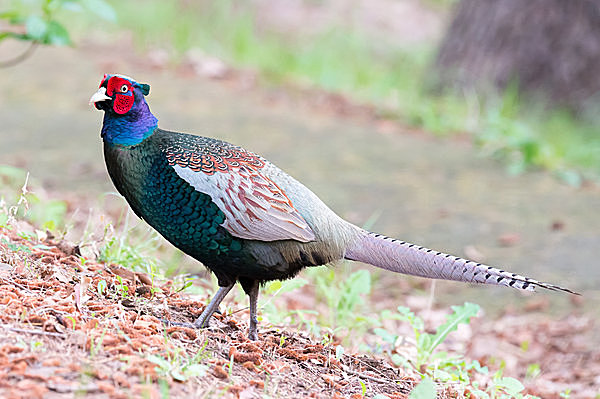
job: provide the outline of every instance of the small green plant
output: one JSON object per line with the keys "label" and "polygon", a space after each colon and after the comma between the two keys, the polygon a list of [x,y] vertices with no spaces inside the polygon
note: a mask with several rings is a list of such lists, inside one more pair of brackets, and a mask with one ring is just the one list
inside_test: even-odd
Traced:
{"label": "small green plant", "polygon": [[[365,331],[378,320],[366,317],[360,310],[371,290],[371,278],[369,272],[365,270],[357,271],[344,278],[339,278],[339,273],[346,274],[348,266],[344,265],[341,270],[330,269],[326,270],[313,268],[305,271],[306,278],[298,277],[294,279],[285,281],[275,281],[268,283],[263,291],[265,302],[260,305],[261,310],[272,324],[300,324],[314,336],[323,338],[324,343],[332,343],[335,335],[347,335],[350,330],[354,335]],[[310,281],[315,288],[318,298],[324,299],[327,305],[327,312],[297,309],[287,312],[277,308],[271,301],[278,295],[297,290],[309,283]]]}
{"label": "small green plant", "polygon": [[234,356],[235,355],[231,354],[229,363],[228,363],[227,367],[228,371],[227,371],[229,378],[231,378],[233,370],[234,360]]}
{"label": "small green plant", "polygon": [[566,390],[560,393],[560,397],[567,399],[571,398],[570,397],[571,391],[571,389],[566,389]]}
{"label": "small green plant", "polygon": [[30,346],[30,347],[32,351],[45,351],[44,345],[43,342],[34,340],[35,341],[31,341]]}
{"label": "small green plant", "polygon": [[359,382],[361,386],[361,393],[363,397],[365,396],[367,391],[367,387],[365,383],[361,380],[359,380]]}
{"label": "small green plant", "polygon": [[160,275],[156,254],[157,254],[162,242],[159,234],[153,229],[144,223],[140,222],[131,226],[129,210],[123,198],[123,205],[121,219],[117,221],[120,231],[117,232],[115,228],[112,224],[106,224],[103,239],[104,245],[100,248],[99,261],[107,263],[115,263],[132,270],[149,274],[153,278]]}
{"label": "small green plant", "polygon": [[116,274],[116,278],[118,282],[118,285],[114,286],[117,292],[122,298],[126,298],[129,294],[129,288],[128,286],[124,284],[122,277]]}
{"label": "small green plant", "polygon": [[[0,179],[2,191],[0,201],[3,217],[1,221],[3,225],[9,225],[16,220],[22,218],[29,208],[29,203],[27,197],[29,193],[28,186],[29,174],[25,173],[22,180],[20,182],[24,181],[19,190],[14,183],[15,176],[24,172],[18,168],[3,166],[0,169]],[[16,199],[8,201],[5,198],[6,195],[14,196],[17,191]],[[9,190],[9,194],[5,192]]]}
{"label": "small green plant", "polygon": [[104,280],[100,280],[97,285],[97,292],[100,297],[104,296],[107,291],[107,284],[106,280],[102,279]]}
{"label": "small green plant", "polygon": [[[431,384],[424,382],[431,377],[436,381],[459,383],[470,386],[470,390],[478,397],[486,399],[533,398],[532,396],[522,394],[524,387],[521,382],[511,377],[503,377],[502,372],[502,366],[495,374],[485,389],[480,389],[477,381],[477,376],[486,376],[485,380],[490,381],[488,367],[482,367],[478,361],[469,361],[459,354],[451,355],[443,351],[436,351],[436,349],[459,324],[466,324],[479,312],[480,306],[466,302],[463,306],[452,306],[453,313],[448,316],[445,322],[437,328],[435,334],[426,333],[423,320],[405,307],[399,307],[396,314],[386,311],[382,312],[382,318],[406,321],[412,326],[414,332],[416,349],[416,356],[413,360],[405,358],[395,353],[391,355],[392,361],[397,364],[405,366],[411,365],[424,376],[423,387],[423,393],[417,391],[415,398],[435,398],[435,387],[431,391]],[[399,337],[383,329],[375,329],[375,333],[392,346],[398,341]]]}
{"label": "small green plant", "polygon": [[326,331],[323,335],[321,339],[321,344],[326,347],[332,344],[333,342],[334,336],[331,331]]}
{"label": "small green plant", "polygon": [[[208,341],[204,341],[203,345],[197,350],[196,354],[192,357],[187,356],[185,350],[180,347],[176,346],[165,355],[167,356],[161,356],[154,354],[147,355],[147,359],[156,365],[156,370],[159,375],[165,377],[170,377],[177,381],[182,382],[186,381],[191,378],[204,376],[209,367],[201,362],[213,355],[206,350]],[[165,334],[165,340],[170,339]]]}
{"label": "small green plant", "polygon": [[[317,296],[326,300],[329,311],[324,315],[319,315],[318,321],[321,326],[331,328],[335,334],[342,330],[352,330],[355,335],[369,327],[373,321],[366,317],[360,310],[365,303],[365,298],[371,293],[371,274],[366,270],[358,270],[348,275],[348,265],[344,264],[337,270],[330,268],[326,270],[307,270],[306,274],[314,281]],[[340,279],[340,273],[347,276]]]}
{"label": "small green plant", "polygon": [[[435,334],[426,333],[423,320],[405,307],[398,307],[398,314],[393,317],[408,322],[412,326],[416,342],[417,356],[414,363],[417,370],[422,370],[432,358],[435,349],[445,340],[449,333],[455,330],[459,324],[468,324],[471,317],[476,316],[480,309],[478,305],[470,303],[466,303],[461,306],[452,306],[453,313],[447,317],[446,322],[438,327]],[[385,336],[381,330],[377,330],[380,336]]]}
{"label": "small green plant", "polygon": [[49,199],[42,200],[37,196],[33,194],[28,196],[30,207],[27,218],[33,224],[51,232],[55,232],[60,228],[64,227],[67,210],[67,206],[66,201]]}
{"label": "small green plant", "polygon": [[193,377],[200,377],[206,374],[209,366],[195,362],[192,360],[187,361],[178,356],[174,357],[170,355],[167,358],[151,354],[146,358],[157,366],[155,368],[159,375],[164,376],[171,376],[175,381],[184,382]]}
{"label": "small green plant", "polygon": [[430,378],[426,377],[412,390],[410,394],[409,399],[434,399],[437,397],[436,386],[434,382]]}
{"label": "small green plant", "polygon": [[[370,274],[365,269],[355,272],[345,279],[336,278],[336,271],[332,268],[328,270],[310,270],[305,271],[306,278],[300,277],[285,281],[273,281],[266,284],[262,292],[264,300],[259,306],[261,311],[270,322],[276,325],[291,324],[301,325],[315,337],[320,337],[324,345],[331,344],[336,336],[343,330],[351,330],[355,334],[365,331],[373,320],[367,318],[359,312],[360,307],[364,304],[364,300],[371,290]],[[314,286],[318,296],[326,301],[328,308],[326,312],[320,312],[313,310],[297,309],[290,311],[285,311],[276,307],[273,300],[279,295],[297,290],[308,284]]]}
{"label": "small green plant", "polygon": [[539,363],[534,363],[529,365],[528,364],[526,375],[526,377],[530,379],[534,379],[540,375],[541,371]]}
{"label": "small green plant", "polygon": [[324,327],[323,327],[315,320],[319,317],[319,312],[312,310],[304,310],[299,309],[289,312],[290,324],[296,324],[301,326],[311,334],[312,336],[317,337],[321,336],[321,333]]}
{"label": "small green plant", "polygon": [[[197,279],[194,277],[186,276],[182,276],[181,281],[181,287],[175,289],[175,292],[179,292],[186,291],[193,286],[193,282]],[[188,293],[190,293],[189,290]]]}
{"label": "small green plant", "polygon": [[31,249],[27,246],[19,243],[12,243],[5,239],[1,239],[0,242],[1,242],[7,246],[10,251],[17,253],[21,252],[28,253],[32,253]]}
{"label": "small green plant", "polygon": [[283,324],[291,320],[295,314],[294,311],[290,312],[286,312],[277,308],[273,300],[278,296],[285,293],[292,292],[308,284],[308,280],[298,277],[297,278],[284,281],[275,280],[267,283],[262,291],[262,298],[259,307],[261,311],[268,319],[272,323],[276,325]]}
{"label": "small green plant", "polygon": [[70,316],[64,316],[64,318],[70,321],[71,321],[71,328],[74,332],[75,331],[77,324],[77,323],[76,319],[72,316],[68,315]]}
{"label": "small green plant", "polygon": [[170,398],[169,383],[165,378],[159,378],[158,382],[161,398]]}
{"label": "small green plant", "polygon": [[[7,226],[11,222],[17,220],[26,220],[38,228],[55,232],[60,228],[64,227],[67,208],[66,202],[61,200],[50,199],[43,195],[43,192],[39,195],[30,190],[30,178],[29,173],[19,168],[5,165],[0,165],[0,225]],[[35,237],[22,237],[29,240]],[[18,234],[28,234],[23,231]]]}
{"label": "small green plant", "polygon": [[538,397],[531,395],[524,395],[522,392],[525,388],[521,382],[515,378],[502,376],[502,370],[499,370],[494,376],[490,386],[484,391],[476,388],[472,389],[472,393],[483,399],[539,399]]}
{"label": "small green plant", "polygon": [[107,330],[108,329],[104,328],[100,336],[95,338],[97,339],[92,338],[90,342],[90,358],[94,359],[98,354],[100,350],[102,347],[102,343]]}
{"label": "small green plant", "polygon": [[345,351],[343,346],[341,345],[337,345],[336,348],[335,356],[336,360],[340,361],[341,360],[343,356]]}

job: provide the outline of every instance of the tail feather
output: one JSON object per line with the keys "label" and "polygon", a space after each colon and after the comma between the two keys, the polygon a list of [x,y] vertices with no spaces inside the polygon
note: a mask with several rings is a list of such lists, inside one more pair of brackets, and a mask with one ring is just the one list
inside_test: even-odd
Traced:
{"label": "tail feather", "polygon": [[345,258],[370,264],[377,267],[399,273],[414,275],[423,277],[485,284],[502,285],[530,291],[534,291],[537,286],[554,291],[564,291],[572,294],[581,295],[571,290],[560,286],[539,281],[472,261],[381,235],[364,231],[363,235],[346,250]]}

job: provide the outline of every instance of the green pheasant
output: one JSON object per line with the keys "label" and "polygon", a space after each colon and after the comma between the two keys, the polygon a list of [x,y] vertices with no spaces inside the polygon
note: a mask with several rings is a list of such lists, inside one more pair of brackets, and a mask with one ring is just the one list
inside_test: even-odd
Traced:
{"label": "green pheasant", "polygon": [[341,259],[355,260],[395,272],[431,278],[508,286],[528,290],[538,287],[572,293],[569,289],[538,281],[468,260],[366,231],[340,218],[306,187],[265,159],[238,146],[216,139],[169,131],[160,129],[145,100],[150,88],[122,75],[105,75],[98,90],[89,101],[105,113],[101,133],[107,170],[116,188],[126,199],[134,212],[176,247],[201,262],[216,275],[220,288],[198,319],[188,325],[198,328],[207,326],[210,318],[226,295],[238,280],[249,297],[250,307],[249,339],[257,340],[257,300],[260,285],[267,281],[293,278],[305,267],[322,265]]}

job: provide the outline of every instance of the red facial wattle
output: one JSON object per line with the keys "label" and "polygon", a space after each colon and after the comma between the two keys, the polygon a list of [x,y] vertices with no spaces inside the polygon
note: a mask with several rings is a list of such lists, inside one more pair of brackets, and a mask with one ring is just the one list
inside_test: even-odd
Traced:
{"label": "red facial wattle", "polygon": [[[108,79],[107,85],[106,94],[114,98],[113,105],[113,110],[118,114],[125,114],[131,109],[134,103],[134,98],[132,84],[129,80],[117,76],[113,76]],[[102,85],[106,79],[106,75],[101,84]]]}
{"label": "red facial wattle", "polygon": [[113,104],[113,110],[118,114],[124,114],[128,112],[132,107],[134,102],[134,98],[133,93],[129,92],[128,94],[120,94],[122,93],[117,94]]}

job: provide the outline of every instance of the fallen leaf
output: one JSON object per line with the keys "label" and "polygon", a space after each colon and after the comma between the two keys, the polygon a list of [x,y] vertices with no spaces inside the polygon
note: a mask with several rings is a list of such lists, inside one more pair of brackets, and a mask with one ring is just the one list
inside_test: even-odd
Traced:
{"label": "fallen leaf", "polygon": [[218,378],[223,379],[228,378],[228,374],[223,368],[223,367],[216,365],[213,369],[213,375]]}
{"label": "fallen leaf", "polygon": [[108,267],[111,272],[119,276],[132,282],[135,282],[136,274],[132,271],[115,264],[110,264]]}
{"label": "fallen leaf", "polygon": [[56,246],[60,251],[67,255],[73,255],[80,256],[81,254],[80,250],[79,245],[69,242],[65,240],[61,240]]}
{"label": "fallen leaf", "polygon": [[151,277],[147,274],[146,273],[136,272],[135,274],[138,279],[141,283],[146,285],[149,286],[153,286]]}

